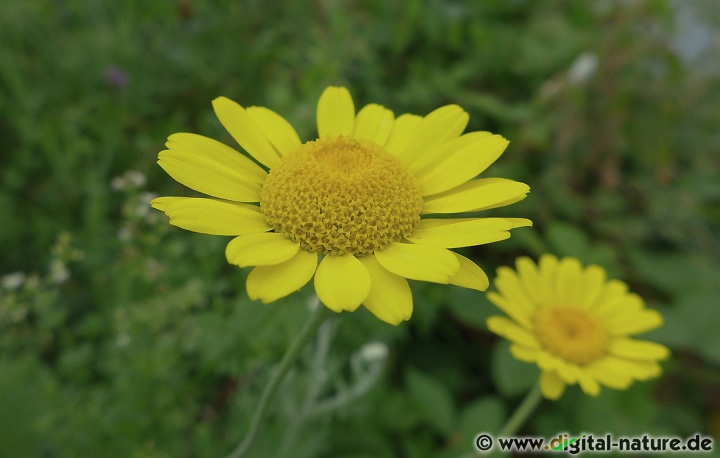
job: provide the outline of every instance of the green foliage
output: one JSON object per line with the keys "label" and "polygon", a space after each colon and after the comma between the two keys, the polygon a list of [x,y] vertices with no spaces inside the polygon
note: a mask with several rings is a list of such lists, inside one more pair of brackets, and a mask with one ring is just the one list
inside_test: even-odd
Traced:
{"label": "green foliage", "polygon": [[509,342],[499,342],[493,350],[491,372],[493,381],[501,393],[508,396],[518,396],[528,391],[537,382],[539,374],[537,367],[517,360],[512,357],[509,350],[510,346]]}
{"label": "green foliage", "polygon": [[452,430],[455,422],[455,409],[451,394],[446,386],[438,381],[416,370],[410,370],[407,374],[407,384],[410,395],[418,408],[422,413],[425,421],[429,423],[440,432],[447,434]]}
{"label": "green foliage", "polygon": [[[223,238],[183,232],[147,206],[155,195],[191,195],[154,164],[167,136],[175,132],[196,132],[234,144],[211,113],[210,100],[222,94],[248,105],[267,105],[290,120],[304,140],[314,136],[314,110],[318,95],[329,84],[347,84],[359,105],[378,101],[397,113],[426,113],[442,104],[458,103],[471,113],[469,129],[499,132],[513,143],[487,174],[526,181],[533,190],[526,201],[487,214],[532,218],[535,227],[516,230],[508,241],[464,250],[493,278],[496,267],[513,264],[516,257],[551,253],[605,266],[610,276],[623,279],[665,318],[665,326],[646,336],[673,348],[662,379],[589,398],[572,386],[559,402],[544,402],[523,433],[550,436],[562,431],[719,435],[716,395],[720,387],[720,263],[720,167],[717,142],[720,94],[717,75],[718,8],[715,2],[568,2],[559,0],[467,1],[246,1],[178,0],[173,2],[16,0],[0,2],[0,394],[0,456],[211,457],[226,455],[243,436],[268,375],[307,316],[307,291],[270,305],[249,301],[243,287],[247,271],[225,264]],[[497,432],[537,375],[536,367],[512,359],[507,346],[485,330],[486,317],[500,313],[480,292],[449,286],[416,283],[414,318],[400,327],[385,326],[364,310],[334,318],[305,353],[282,387],[252,457],[458,457],[472,452],[478,432]]]}

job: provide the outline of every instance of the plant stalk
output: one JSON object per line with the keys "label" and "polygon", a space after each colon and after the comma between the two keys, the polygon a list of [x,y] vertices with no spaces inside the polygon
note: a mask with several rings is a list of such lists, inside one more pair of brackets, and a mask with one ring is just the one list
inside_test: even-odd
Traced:
{"label": "plant stalk", "polygon": [[270,401],[276,393],[281,383],[305,346],[313,337],[319,328],[333,312],[323,305],[316,298],[315,302],[316,306],[309,319],[291,343],[275,372],[263,391],[260,399],[252,418],[251,425],[245,437],[227,458],[242,458],[254,442],[262,422],[268,411]]}
{"label": "plant stalk", "polygon": [[538,406],[542,400],[542,395],[539,384],[537,382],[532,389],[528,393],[516,410],[501,429],[498,435],[500,437],[506,437],[514,435],[522,426]]}

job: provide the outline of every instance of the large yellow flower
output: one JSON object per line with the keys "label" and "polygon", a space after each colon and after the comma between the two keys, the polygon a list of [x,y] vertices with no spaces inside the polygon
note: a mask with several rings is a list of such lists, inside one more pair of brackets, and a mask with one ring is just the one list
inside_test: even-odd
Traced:
{"label": "large yellow flower", "polygon": [[225,249],[228,262],[240,266],[256,266],[246,278],[249,297],[268,303],[300,289],[314,276],[315,291],[324,305],[337,312],[354,310],[362,304],[383,321],[396,324],[412,316],[412,297],[406,278],[485,290],[490,282],[480,266],[447,249],[484,244],[509,238],[509,229],[531,225],[530,220],[518,218],[420,218],[425,215],[472,212],[508,205],[523,199],[530,189],[526,184],[502,178],[473,179],[501,156],[509,141],[485,131],[462,134],[469,117],[458,105],[443,106],[424,117],[408,114],[395,118],[391,111],[377,104],[368,104],[356,114],[350,93],[343,87],[328,87],[320,97],[317,110],[318,139],[302,143],[292,126],[281,116],[264,107],[244,107],[222,96],[212,102],[220,122],[251,158],[213,139],[189,133],[171,135],[157,162],[174,179],[192,189],[215,198],[159,197],[151,205],[169,215],[171,224],[200,233],[236,236]]}
{"label": "large yellow flower", "polygon": [[646,309],[643,301],[638,295],[629,292],[626,284],[617,280],[606,280],[605,270],[595,264],[584,268],[576,258],[558,259],[551,255],[542,255],[538,266],[526,256],[516,259],[517,273],[506,267],[500,267],[494,283],[500,293],[488,292],[488,298],[511,318],[496,315],[487,320],[488,329],[512,342],[510,349],[516,359],[537,364],[541,370],[540,385],[543,395],[550,399],[559,399],[568,384],[578,384],[587,395],[596,396],[600,393],[600,385],[626,390],[634,380],[646,380],[657,376],[662,372],[658,362],[669,357],[669,351],[665,346],[649,341],[633,340],[629,336],[662,326],[662,317],[657,311]]}

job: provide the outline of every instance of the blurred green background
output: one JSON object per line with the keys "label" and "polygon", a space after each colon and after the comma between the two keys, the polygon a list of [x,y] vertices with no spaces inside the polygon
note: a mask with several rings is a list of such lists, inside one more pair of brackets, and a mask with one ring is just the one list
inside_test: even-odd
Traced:
{"label": "blurred green background", "polygon": [[[558,403],[545,402],[521,433],[547,437],[562,432],[720,436],[720,8],[716,2],[521,0],[494,1],[278,0],[218,1],[5,0],[0,7],[0,457],[216,457],[226,455],[246,432],[252,410],[272,368],[306,318],[309,289],[272,305],[249,301],[243,287],[248,270],[227,265],[223,254],[227,238],[189,233],[173,227],[146,203],[156,195],[191,195],[154,163],[168,134],[191,131],[233,143],[214,116],[209,101],[222,94],[246,105],[266,105],[288,118],[305,140],[313,138],[316,99],[327,85],[347,85],[359,106],[376,101],[399,113],[425,114],[443,104],[458,103],[472,115],[468,130],[492,130],[512,140],[507,152],[486,174],[524,181],[533,188],[528,199],[495,214],[532,218],[536,226],[515,231],[511,240],[464,251],[494,276],[495,269],[521,256],[551,252],[602,265],[664,314],[666,326],[647,335],[674,350],[662,378],[590,399],[573,386]],[[458,457],[472,451],[476,433],[496,431],[537,377],[537,368],[511,359],[506,344],[486,331],[484,318],[498,312],[480,292],[414,282],[415,311],[412,320],[395,328],[362,311],[333,318],[282,387],[252,457]]]}

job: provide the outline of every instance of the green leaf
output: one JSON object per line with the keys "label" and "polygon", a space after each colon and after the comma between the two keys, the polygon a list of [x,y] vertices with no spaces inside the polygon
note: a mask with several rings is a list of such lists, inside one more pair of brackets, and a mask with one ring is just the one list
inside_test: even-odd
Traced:
{"label": "green leaf", "polygon": [[479,399],[464,407],[460,416],[459,427],[460,438],[458,441],[458,452],[466,452],[476,450],[474,442],[479,433],[497,434],[507,417],[505,405],[500,398],[493,396],[488,396]]}
{"label": "green leaf", "polygon": [[[576,424],[580,425],[588,431],[595,432],[610,432],[631,435],[638,435],[651,428],[654,419],[658,413],[658,406],[651,393],[650,383],[637,382],[627,390],[616,391],[605,387],[599,397],[581,396],[580,401],[574,404],[574,408]],[[567,431],[572,434],[581,431]]]}
{"label": "green leaf", "polygon": [[554,248],[554,252],[558,255],[578,258],[584,264],[597,264],[603,267],[607,270],[610,277],[616,276],[619,271],[615,252],[610,245],[599,243],[590,243],[588,236],[577,227],[567,224],[559,222],[553,222],[548,225],[545,235],[550,245]]}
{"label": "green leaf", "polygon": [[402,436],[406,436],[411,434],[413,429],[417,429],[424,419],[425,414],[416,404],[415,399],[412,399],[403,392],[396,390],[389,390],[379,407],[378,414],[375,421],[385,430],[395,435]]}
{"label": "green leaf", "polygon": [[646,281],[662,291],[677,293],[711,288],[720,284],[720,268],[708,258],[682,253],[661,253],[638,249],[629,253],[632,262],[639,275]]}
{"label": "green leaf", "polygon": [[493,304],[489,302],[484,294],[474,290],[452,286],[448,286],[446,295],[448,308],[451,314],[464,324],[481,329],[486,329],[485,323],[488,317],[499,313],[499,311]]}
{"label": "green leaf", "polygon": [[47,435],[48,429],[57,413],[56,385],[51,373],[30,356],[11,360],[3,358],[0,362],[3,369],[0,374],[0,392],[5,393],[0,399],[0,448],[3,456],[41,456],[44,450],[52,450],[55,438]]}
{"label": "green leaf", "polygon": [[717,321],[710,318],[718,316],[718,297],[720,297],[720,291],[698,291],[683,294],[676,303],[674,307],[663,312],[665,325],[652,333],[659,341],[673,347],[690,347],[709,361],[720,363],[720,335],[717,328]]}
{"label": "green leaf", "polygon": [[494,347],[492,355],[492,373],[493,380],[498,389],[504,394],[508,396],[515,396],[525,392],[538,381],[539,373],[537,366],[515,359],[510,352],[510,342],[503,340]]}
{"label": "green leaf", "polygon": [[442,384],[432,377],[412,368],[407,371],[407,383],[410,395],[420,410],[424,415],[427,422],[431,424],[444,434],[449,434],[453,429],[455,422],[455,406],[450,391]]}

